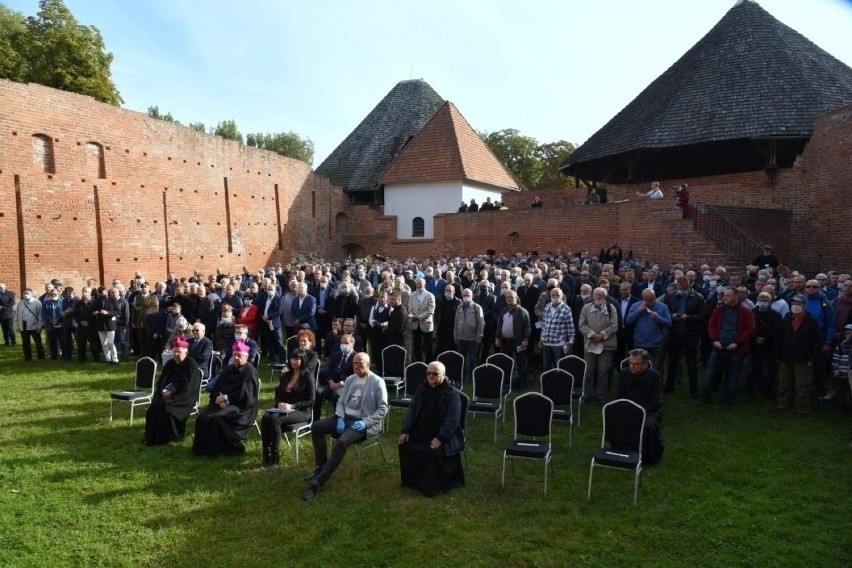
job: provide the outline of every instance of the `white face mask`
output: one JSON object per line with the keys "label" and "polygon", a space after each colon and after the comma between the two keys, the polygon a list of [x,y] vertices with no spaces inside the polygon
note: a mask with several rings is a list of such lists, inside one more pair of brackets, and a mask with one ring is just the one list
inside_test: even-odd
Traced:
{"label": "white face mask", "polygon": [[795,305],[790,307],[790,309],[793,314],[799,314],[803,312],[803,306],[799,305]]}
{"label": "white face mask", "polygon": [[590,296],[591,295],[585,294],[581,294],[580,296],[581,298],[584,302],[589,300]]}
{"label": "white face mask", "polygon": [[467,304],[471,303],[472,299],[472,298],[467,296],[463,296],[462,299],[462,301],[466,304]]}

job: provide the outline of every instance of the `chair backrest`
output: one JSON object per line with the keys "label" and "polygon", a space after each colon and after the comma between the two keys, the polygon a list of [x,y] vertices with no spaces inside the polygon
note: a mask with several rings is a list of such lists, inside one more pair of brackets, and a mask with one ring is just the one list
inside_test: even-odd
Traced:
{"label": "chair backrest", "polygon": [[406,367],[404,373],[405,384],[404,385],[405,392],[407,396],[412,396],[421,383],[426,382],[426,374],[428,367],[424,362],[413,362]]}
{"label": "chair backrest", "polygon": [[153,393],[156,381],[157,362],[149,357],[142,357],[136,363],[136,368],[135,389],[145,391],[149,390]]}
{"label": "chair backrest", "polygon": [[552,416],[554,404],[551,399],[542,394],[534,392],[528,392],[518,397],[514,400],[515,432],[515,438],[522,436],[540,437],[545,436],[550,437],[551,433]]}
{"label": "chair backrest", "polygon": [[646,414],[644,408],[638,404],[628,399],[618,399],[605,404],[602,409],[603,428],[601,448],[605,446],[608,441],[611,449],[628,451],[641,453],[644,425]]}
{"label": "chair backrest", "polygon": [[572,395],[575,381],[573,376],[568,372],[561,369],[555,368],[542,373],[540,377],[541,389],[541,394],[551,399],[555,406],[566,405],[572,404]]}
{"label": "chair backrest", "polygon": [[514,359],[510,356],[504,353],[494,353],[486,359],[486,363],[498,366],[503,370],[504,382],[509,383],[510,385],[513,374],[514,364]]}
{"label": "chair backrest", "polygon": [[464,362],[464,356],[459,352],[450,350],[443,352],[437,357],[437,361],[441,362],[445,367],[445,373],[448,378],[453,381],[456,385],[460,384],[463,377]]}
{"label": "chair backrest", "polygon": [[291,353],[299,349],[299,340],[298,335],[293,335],[287,339],[286,344],[286,352],[288,360]]}
{"label": "chair backrest", "polygon": [[586,364],[583,359],[574,355],[569,355],[562,358],[557,362],[557,368],[561,369],[568,372],[576,379],[575,388],[583,390],[585,381],[584,380],[586,369]]}
{"label": "chair backrest", "polygon": [[469,397],[462,391],[456,388],[456,391],[459,397],[461,406],[460,427],[464,438],[466,438],[466,423],[467,413],[470,401]]}
{"label": "chair backrest", "polygon": [[404,347],[397,345],[389,345],[382,350],[382,363],[383,375],[387,377],[403,377],[405,369],[406,351]]}
{"label": "chair backrest", "polygon": [[487,363],[474,368],[472,378],[473,385],[472,392],[472,397],[474,401],[481,399],[502,399],[503,393],[504,375],[502,369],[498,366]]}

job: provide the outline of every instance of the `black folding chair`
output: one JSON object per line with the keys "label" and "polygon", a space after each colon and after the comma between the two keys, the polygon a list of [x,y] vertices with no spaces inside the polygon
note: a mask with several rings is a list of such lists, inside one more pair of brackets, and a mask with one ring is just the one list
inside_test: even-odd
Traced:
{"label": "black folding chair", "polygon": [[552,400],[542,394],[534,392],[528,392],[514,399],[514,411],[515,431],[513,440],[507,444],[503,454],[503,462],[501,484],[505,488],[505,467],[507,458],[520,459],[544,460],[544,493],[547,494],[548,467],[551,463],[552,457],[552,414],[554,405]]}
{"label": "black folding chair", "polygon": [[486,359],[486,363],[498,366],[503,370],[504,378],[503,387],[507,395],[512,392],[512,383],[514,368],[514,359],[510,356],[504,353],[494,353]]}
{"label": "black folding chair", "polygon": [[404,380],[405,364],[407,354],[405,348],[398,345],[389,345],[382,350],[382,357],[383,379],[388,390],[395,389],[395,394],[398,398],[400,390],[403,388]]}
{"label": "black folding chair", "polygon": [[584,389],[586,369],[586,362],[581,358],[574,355],[569,355],[560,359],[557,363],[557,368],[568,372],[574,377],[575,381],[572,397],[577,404],[576,414],[577,418],[577,426],[580,427],[581,423],[581,404],[585,394]]}
{"label": "black folding chair", "polygon": [[573,431],[573,416],[572,411],[573,397],[574,377],[566,371],[559,369],[551,369],[540,375],[541,393],[549,398],[553,401],[554,407],[552,415],[552,420],[566,422],[568,426],[568,433],[569,447],[572,447]]}
{"label": "black folding chair", "polygon": [[110,393],[110,423],[113,419],[113,406],[115,401],[130,403],[130,423],[132,426],[135,407],[148,405],[152,402],[156,381],[157,362],[149,357],[143,357],[136,362],[135,377],[135,382],[133,390],[114,391]]}
{"label": "black folding chair", "polygon": [[426,381],[426,373],[428,366],[422,362],[414,362],[407,366],[404,373],[404,384],[403,397],[390,399],[388,403],[389,407],[386,417],[386,424],[389,424],[390,410],[396,408],[405,410],[410,406],[412,398],[419,385]]}
{"label": "black folding chair", "polygon": [[437,358],[437,361],[445,365],[445,374],[447,378],[451,379],[458,388],[463,389],[463,377],[465,361],[464,356],[459,352],[450,350],[440,353]]}
{"label": "black folding chair", "polygon": [[634,507],[637,503],[639,483],[642,469],[642,450],[644,427],[646,416],[645,410],[639,404],[627,399],[618,399],[604,405],[602,409],[603,425],[601,448],[596,452],[591,461],[587,499],[590,500],[593,474],[595,466],[634,471]]}
{"label": "black folding chair", "polygon": [[491,414],[494,418],[494,442],[497,442],[497,418],[504,414],[504,408],[505,396],[503,392],[504,375],[501,368],[487,363],[474,368],[472,378],[473,383],[472,392],[472,399],[468,409],[475,417],[476,413]]}

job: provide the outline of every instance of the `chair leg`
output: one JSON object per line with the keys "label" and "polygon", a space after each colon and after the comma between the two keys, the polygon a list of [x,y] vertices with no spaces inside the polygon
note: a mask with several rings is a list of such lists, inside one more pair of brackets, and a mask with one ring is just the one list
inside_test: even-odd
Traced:
{"label": "chair leg", "polygon": [[131,401],[130,418],[130,425],[132,426],[133,423],[135,406]]}
{"label": "chair leg", "polygon": [[590,466],[590,471],[588,487],[587,494],[587,501],[590,501],[592,484],[593,472],[595,464],[593,459]]}
{"label": "chair leg", "polygon": [[544,493],[545,497],[547,495],[548,479],[548,466],[549,462],[547,460],[543,460],[545,461],[544,466]]}
{"label": "chair leg", "polygon": [[501,485],[504,489],[505,487],[505,474],[506,458],[506,454],[504,450],[504,452],[502,464]]}
{"label": "chair leg", "polygon": [[638,490],[640,481],[641,469],[637,469],[635,474],[634,491],[634,506],[637,506],[638,498]]}
{"label": "chair leg", "polygon": [[496,414],[495,413],[494,420],[494,443],[498,442],[497,441],[497,426],[498,418]]}
{"label": "chair leg", "polygon": [[114,399],[111,399],[110,404],[110,413],[109,418],[110,424],[113,420],[113,411]]}
{"label": "chair leg", "polygon": [[255,426],[259,436],[260,434],[261,436],[261,432],[260,427],[256,419],[255,422]]}

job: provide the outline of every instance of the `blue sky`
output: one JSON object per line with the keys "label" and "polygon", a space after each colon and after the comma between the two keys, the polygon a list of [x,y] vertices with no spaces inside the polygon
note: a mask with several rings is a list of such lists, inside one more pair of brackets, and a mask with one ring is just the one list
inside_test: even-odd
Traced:
{"label": "blue sky", "polygon": [[[202,122],[209,126],[233,118],[243,133],[294,131],[315,141],[315,168],[398,81],[414,77],[426,80],[442,97],[453,102],[476,130],[493,131],[513,127],[543,143],[562,139],[581,144],[710,30],[734,4],[734,0],[537,0],[437,0],[425,1],[332,0],[64,0],[80,23],[98,26],[114,58],[112,73],[127,108],[144,112],[152,104],[184,123]],[[759,0],[761,7],[848,65],[852,66],[852,0]],[[32,16],[38,11],[38,0],[0,0],[6,6]]]}

